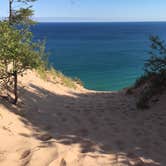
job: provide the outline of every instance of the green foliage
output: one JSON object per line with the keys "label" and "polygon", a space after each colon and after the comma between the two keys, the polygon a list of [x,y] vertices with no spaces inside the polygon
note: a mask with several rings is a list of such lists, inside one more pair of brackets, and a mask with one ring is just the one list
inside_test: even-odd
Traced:
{"label": "green foliage", "polygon": [[38,73],[41,79],[46,80],[47,80],[48,75],[47,72],[46,68],[43,66],[39,66],[37,69],[37,73]]}
{"label": "green foliage", "polygon": [[152,73],[159,74],[164,73],[162,74],[166,73],[166,47],[165,42],[160,40],[158,36],[153,36],[149,39],[152,41],[150,55],[151,55],[150,57],[145,64],[145,72],[149,74],[149,73],[152,74]]}
{"label": "green foliage", "polygon": [[1,42],[0,49],[0,71],[1,87],[5,88],[8,94],[9,87],[10,89],[12,84],[13,86],[13,90],[15,97],[15,99],[13,103],[16,103],[18,98],[17,93],[17,75],[19,74],[23,74],[25,70],[30,69],[36,68],[41,65],[45,65],[44,61],[46,58],[44,43],[42,42],[34,42],[32,33],[29,31],[28,24],[24,25],[20,27],[16,26],[12,26],[17,22],[11,22],[11,20],[8,21],[6,21],[0,22],[0,44]]}
{"label": "green foliage", "polygon": [[73,79],[64,75],[64,74],[58,71],[56,71],[57,77],[59,77],[60,78],[63,85],[70,88],[76,89],[76,85]]}
{"label": "green foliage", "polygon": [[19,24],[26,26],[24,25],[28,26],[31,25],[35,23],[31,18],[31,17],[34,13],[33,12],[32,7],[29,3],[37,1],[35,0],[9,0],[9,20],[10,24],[15,25],[21,25]]}
{"label": "green foliage", "polygon": [[[28,4],[36,0],[8,0],[9,4],[9,19],[5,21],[0,21],[0,44],[1,42],[0,49],[0,85],[4,84],[3,88],[6,89],[8,95],[9,86],[13,85],[13,91],[15,98],[13,102],[16,105],[18,96],[17,91],[18,74],[23,75],[24,71],[28,69],[37,69],[38,72],[43,79],[47,79],[48,74],[52,76],[54,79],[59,78],[62,84],[68,87],[72,88],[76,88],[76,83],[71,78],[65,76],[60,72],[57,71],[52,68],[51,67],[49,71],[47,61],[48,56],[45,52],[45,43],[40,41],[34,42],[32,33],[29,28],[31,25],[35,23],[31,18],[33,14],[32,6]],[[81,83],[78,79],[77,83]],[[15,9],[14,6],[18,6]]]}
{"label": "green foliage", "polygon": [[66,76],[61,72],[54,69],[53,67],[47,68],[43,66],[39,66],[39,69],[38,67],[37,71],[39,75],[42,79],[47,80],[51,78],[52,79],[56,81],[59,81],[59,83],[67,87],[71,88],[76,89],[77,86],[75,85],[79,83],[75,80],[71,78]]}
{"label": "green foliage", "polygon": [[140,92],[140,95],[138,99],[137,106],[139,108],[144,109],[149,107],[149,103],[153,96],[160,94],[164,91],[166,90],[166,47],[164,41],[161,41],[158,36],[154,36],[150,38],[150,39],[152,43],[151,46],[150,57],[146,62],[144,68],[145,66],[145,71],[144,75],[139,78],[136,82],[134,88],[142,88]]}
{"label": "green foliage", "polygon": [[20,73],[24,72],[27,69],[36,68],[40,63],[41,65],[42,58],[40,54],[40,43],[36,43],[32,41],[32,36],[30,32],[25,30],[23,34],[22,31],[18,29],[16,29],[10,26],[8,22],[0,22],[0,44],[1,42],[0,49],[0,60],[2,65],[6,60],[8,65],[10,65],[9,70],[8,72],[11,73],[14,71],[18,71],[16,72]]}
{"label": "green foliage", "polygon": [[18,24],[26,25],[30,25],[35,24],[35,20],[34,22],[30,17],[32,14],[33,16],[33,10],[32,10],[29,8],[20,8],[20,9],[16,11],[12,17],[12,19],[13,23]]}
{"label": "green foliage", "polygon": [[[33,40],[33,36],[29,28],[34,22],[31,18],[33,14],[32,6],[29,5],[30,2],[34,2],[36,0],[8,0],[9,4],[9,19],[0,23],[0,44],[1,42],[0,49],[0,73],[1,85],[4,81],[5,82],[4,86],[8,94],[9,89],[9,85],[13,85],[13,90],[15,98],[13,103],[16,104],[18,96],[17,91],[18,74],[22,75],[25,70],[30,69],[37,68],[38,66],[42,66],[46,65],[44,61],[45,59],[45,50],[44,43],[40,42],[34,42]],[[12,80],[11,82],[11,78],[12,76]],[[18,6],[15,8],[13,7]]]}

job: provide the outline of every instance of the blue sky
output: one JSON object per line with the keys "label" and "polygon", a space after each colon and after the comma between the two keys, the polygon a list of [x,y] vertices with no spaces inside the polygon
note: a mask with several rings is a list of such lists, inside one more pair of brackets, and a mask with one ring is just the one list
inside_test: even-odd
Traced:
{"label": "blue sky", "polygon": [[[38,1],[34,3],[35,17],[36,17],[41,21],[166,21],[166,0],[38,0]],[[6,16],[8,12],[8,6],[7,1],[9,0],[0,0],[0,16]]]}

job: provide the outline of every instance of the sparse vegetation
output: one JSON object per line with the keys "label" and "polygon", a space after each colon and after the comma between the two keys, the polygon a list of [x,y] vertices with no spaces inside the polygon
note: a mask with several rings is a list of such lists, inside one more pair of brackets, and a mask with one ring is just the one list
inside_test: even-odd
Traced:
{"label": "sparse vegetation", "polygon": [[48,68],[48,69],[44,67],[40,66],[37,70],[37,71],[39,75],[42,79],[47,80],[51,79],[58,82],[63,85],[70,88],[76,89],[77,87],[76,83],[77,84],[82,85],[81,81],[78,79],[73,79],[64,75],[62,72],[58,71],[52,67]]}
{"label": "sparse vegetation", "polygon": [[37,71],[37,72],[39,75],[41,79],[46,80],[47,80],[47,71],[43,66],[39,66],[36,71]]}
{"label": "sparse vegetation", "polygon": [[64,75],[63,73],[59,72],[57,72],[57,74],[61,80],[63,85],[69,87],[70,88],[74,88],[75,90],[76,86],[76,85],[73,79]]}
{"label": "sparse vegetation", "polygon": [[84,86],[84,84],[79,78],[75,77],[74,80],[76,83],[82,86]]}
{"label": "sparse vegetation", "polygon": [[145,109],[149,107],[149,104],[153,96],[158,95],[162,93],[166,90],[166,47],[164,41],[162,41],[158,38],[160,37],[154,36],[156,37],[151,37],[150,39],[152,43],[151,45],[150,58],[146,61],[145,66],[145,71],[144,75],[140,77],[132,88],[127,91],[129,92],[133,91],[137,89],[138,89],[139,93],[139,97],[137,103],[137,107],[143,109]]}

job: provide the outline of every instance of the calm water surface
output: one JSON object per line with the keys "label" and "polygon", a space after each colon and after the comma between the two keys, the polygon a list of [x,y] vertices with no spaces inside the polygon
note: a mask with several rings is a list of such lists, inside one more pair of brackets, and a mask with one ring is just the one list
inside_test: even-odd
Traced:
{"label": "calm water surface", "polygon": [[129,86],[142,74],[143,70],[143,64],[147,57],[148,59],[149,44],[150,46],[149,37],[151,35],[159,35],[162,39],[166,39],[166,22],[148,22],[146,23],[40,23],[32,28],[36,38],[42,39],[46,39],[47,43],[47,49],[50,53],[49,62],[57,69],[61,71],[65,74],[72,77],[77,77],[81,79],[84,83],[86,88],[90,89],[99,90],[119,90],[125,87]]}

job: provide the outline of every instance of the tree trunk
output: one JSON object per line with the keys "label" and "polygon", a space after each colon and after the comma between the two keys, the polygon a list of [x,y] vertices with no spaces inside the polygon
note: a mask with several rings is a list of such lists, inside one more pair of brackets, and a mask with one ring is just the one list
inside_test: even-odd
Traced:
{"label": "tree trunk", "polygon": [[17,104],[18,96],[18,91],[17,78],[18,76],[17,71],[14,71],[13,75],[14,77],[14,99],[13,104]]}
{"label": "tree trunk", "polygon": [[12,13],[13,15],[12,10],[12,6],[13,0],[9,0],[9,23],[13,22],[12,21]]}
{"label": "tree trunk", "polygon": [[[6,77],[5,82],[6,94],[7,100],[9,96],[9,92],[8,81],[9,79],[7,75],[7,79]],[[7,60],[4,61],[5,67],[5,72],[8,73],[8,65]]]}

